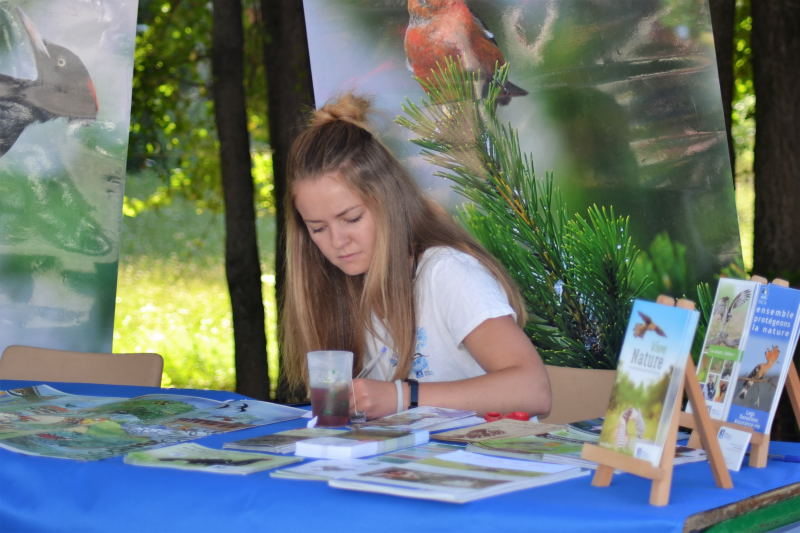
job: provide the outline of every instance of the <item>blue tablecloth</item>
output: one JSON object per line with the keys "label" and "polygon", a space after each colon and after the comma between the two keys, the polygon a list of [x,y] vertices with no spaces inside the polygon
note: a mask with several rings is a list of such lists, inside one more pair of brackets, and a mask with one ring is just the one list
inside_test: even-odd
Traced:
{"label": "blue tablecloth", "polygon": [[[121,458],[85,462],[29,456],[0,449],[0,529],[4,532],[56,532],[97,533],[120,532],[285,532],[354,531],[418,533],[423,532],[518,532],[529,531],[588,532],[681,532],[687,516],[800,481],[800,464],[771,461],[767,469],[744,468],[732,474],[734,489],[717,489],[707,462],[676,466],[669,505],[657,508],[648,504],[650,481],[627,474],[615,474],[611,487],[592,487],[587,477],[459,505],[332,489],[323,482],[273,479],[265,472],[241,476],[139,467],[124,464]],[[66,392],[114,396],[133,396],[156,391],[198,395],[220,400],[239,396],[230,392],[75,384],[51,384]],[[212,447],[221,447],[223,443],[305,425],[305,420],[298,420],[204,438],[197,442]],[[800,443],[772,443],[771,452],[800,454]],[[0,390],[32,383],[0,380]]]}

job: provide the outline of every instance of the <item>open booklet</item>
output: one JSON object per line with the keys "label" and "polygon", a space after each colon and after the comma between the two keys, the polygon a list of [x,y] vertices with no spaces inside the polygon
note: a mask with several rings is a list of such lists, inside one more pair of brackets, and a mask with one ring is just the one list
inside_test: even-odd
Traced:
{"label": "open booklet", "polygon": [[307,410],[249,399],[218,401],[196,396],[156,393],[130,398],[105,397],[68,394],[47,385],[38,385],[0,392],[0,447],[32,455],[83,460],[96,460],[124,454],[134,450],[187,441],[213,434],[232,431],[304,417]]}
{"label": "open booklet", "polygon": [[383,464],[349,476],[332,478],[328,483],[332,487],[456,503],[463,503],[491,496],[553,483],[586,475],[588,471],[571,466],[486,456],[461,450],[457,450],[446,454],[401,464]]}

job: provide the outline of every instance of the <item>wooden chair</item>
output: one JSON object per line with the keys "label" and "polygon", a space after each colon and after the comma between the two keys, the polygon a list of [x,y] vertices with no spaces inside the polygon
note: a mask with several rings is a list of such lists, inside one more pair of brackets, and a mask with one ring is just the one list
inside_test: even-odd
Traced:
{"label": "wooden chair", "polygon": [[0,358],[0,379],[36,381],[46,381],[146,386],[160,386],[163,368],[163,359],[160,354],[146,353],[115,354],[69,351],[18,345],[12,345],[7,347]]}
{"label": "wooden chair", "polygon": [[562,424],[604,416],[609,402],[611,391],[616,375],[616,370],[571,368],[545,365],[550,379],[552,395],[552,408],[547,417],[539,417],[540,422]]}

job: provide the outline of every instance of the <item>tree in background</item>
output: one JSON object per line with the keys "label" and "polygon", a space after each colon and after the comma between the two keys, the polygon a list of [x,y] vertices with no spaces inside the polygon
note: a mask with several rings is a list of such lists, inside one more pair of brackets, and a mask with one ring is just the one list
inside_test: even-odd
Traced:
{"label": "tree in background", "polygon": [[[302,3],[294,0],[261,0],[261,11],[265,36],[264,43],[264,60],[268,98],[270,143],[272,151],[274,194],[276,201],[275,286],[276,300],[280,301],[282,295],[284,263],[283,220],[284,210],[281,200],[285,192],[285,162],[291,142],[304,124],[307,114],[303,112],[311,109],[314,105],[304,17]],[[288,389],[284,380],[279,377],[276,395],[278,400],[287,401],[305,395],[305,391],[293,391]],[[280,316],[277,323],[280,329]]]}
{"label": "tree in background", "polygon": [[795,238],[800,232],[800,217],[796,216],[797,207],[800,203],[800,127],[800,98],[796,95],[800,84],[800,70],[796,67],[800,52],[800,3],[796,0],[780,0],[760,1],[751,1],[752,19],[752,55],[753,80],[756,102],[755,114],[756,120],[754,163],[755,184],[754,271],[769,277],[780,275],[788,278],[796,285],[800,278],[800,242]]}
{"label": "tree in background", "polygon": [[270,395],[268,375],[266,334],[264,328],[264,310],[261,286],[261,272],[256,230],[253,186],[244,81],[244,54],[241,0],[213,0],[214,15],[212,61],[214,107],[220,149],[220,165],[225,212],[225,267],[230,296],[233,324],[237,392],[260,399],[268,399]]}
{"label": "tree in background", "polygon": [[731,120],[734,86],[734,71],[733,67],[734,53],[734,28],[736,21],[736,0],[709,0],[709,7],[711,16],[715,47],[723,110],[726,127],[732,171],[735,175],[735,152]]}
{"label": "tree in background", "polygon": [[[770,277],[778,276],[786,278],[796,287],[800,281],[800,244],[795,237],[800,233],[800,218],[795,215],[800,201],[800,127],[800,99],[797,95],[800,78],[797,62],[800,51],[800,2],[795,0],[750,1],[752,16],[752,72],[755,97],[755,123],[754,175],[755,179],[754,272]],[[800,429],[784,395],[772,429],[773,438],[797,440],[800,436]],[[800,359],[795,351],[794,359],[796,366]]]}
{"label": "tree in background", "polygon": [[[128,165],[134,179],[137,171],[151,171],[162,178],[164,184],[146,200],[126,200],[126,215],[167,204],[177,195],[191,200],[198,210],[224,211],[226,228],[225,263],[232,310],[237,391],[258,398],[269,398],[269,387],[259,254],[256,241],[254,194],[259,208],[271,208],[275,202],[264,192],[271,192],[271,184],[263,183],[263,158],[256,158],[256,174],[262,176],[255,189],[251,167],[251,149],[256,156],[268,147],[265,97],[262,52],[262,29],[256,0],[215,1],[212,12],[206,4],[172,0],[141,0],[135,57],[131,134]],[[258,95],[247,100],[246,93]]]}

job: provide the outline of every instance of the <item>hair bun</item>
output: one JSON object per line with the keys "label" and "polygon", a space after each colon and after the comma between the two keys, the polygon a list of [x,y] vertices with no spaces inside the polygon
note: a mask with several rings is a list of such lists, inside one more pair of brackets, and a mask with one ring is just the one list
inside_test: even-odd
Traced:
{"label": "hair bun", "polygon": [[322,107],[313,113],[311,121],[311,126],[319,126],[336,121],[345,121],[366,129],[367,125],[367,116],[371,108],[372,103],[370,99],[350,93],[346,93],[338,98],[327,103]]}

